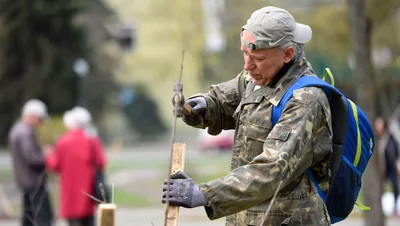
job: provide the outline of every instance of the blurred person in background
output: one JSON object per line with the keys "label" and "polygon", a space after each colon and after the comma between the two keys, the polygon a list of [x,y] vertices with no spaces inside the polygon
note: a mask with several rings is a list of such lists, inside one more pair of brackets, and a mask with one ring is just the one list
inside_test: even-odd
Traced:
{"label": "blurred person in background", "polygon": [[396,140],[394,139],[393,135],[389,133],[387,122],[382,118],[377,118],[375,122],[375,131],[378,138],[377,145],[378,152],[380,156],[382,168],[382,173],[385,179],[389,180],[392,186],[394,197],[394,205],[393,216],[399,216],[397,209],[397,201],[399,193],[399,179],[397,164],[397,160],[399,156],[398,144]]}
{"label": "blurred person in background", "polygon": [[[22,222],[22,226],[48,226],[52,225],[53,219],[53,215],[47,185],[47,173],[45,169],[45,156],[37,139],[36,129],[44,123],[48,119],[47,108],[45,104],[41,101],[36,99],[31,99],[23,106],[21,119],[11,128],[9,135],[9,149],[12,159],[14,174],[17,184],[23,195],[22,199],[23,203]],[[47,147],[44,152],[48,151]]]}
{"label": "blurred person in background", "polygon": [[94,217],[96,205],[95,201],[88,197],[82,193],[92,194],[95,175],[94,166],[103,170],[105,163],[105,159],[102,150],[95,146],[91,138],[86,134],[84,121],[82,118],[82,111],[74,109],[64,114],[64,123],[68,130],[59,140],[56,144],[52,153],[49,154],[46,159],[46,165],[50,170],[60,174],[60,213],[61,217],[67,220],[70,226],[94,226]]}
{"label": "blurred person in background", "polygon": [[93,123],[92,121],[92,117],[89,111],[85,108],[78,106],[72,109],[72,110],[75,114],[77,119],[83,126],[85,132],[92,141],[94,146],[98,149],[103,152],[104,151],[102,143],[100,138],[99,138],[97,129]]}
{"label": "blurred person in background", "polygon": [[[96,152],[104,153],[103,145],[99,136],[98,135],[97,130],[92,122],[92,117],[88,109],[78,106],[72,109],[76,118],[83,127],[87,136],[90,140],[92,144],[92,148],[96,149]],[[111,193],[109,186],[106,184],[105,167],[101,169],[95,169],[96,171],[95,184],[104,184],[101,190],[96,189],[97,192],[94,192],[94,197],[101,200],[110,200],[111,196],[110,191]]]}

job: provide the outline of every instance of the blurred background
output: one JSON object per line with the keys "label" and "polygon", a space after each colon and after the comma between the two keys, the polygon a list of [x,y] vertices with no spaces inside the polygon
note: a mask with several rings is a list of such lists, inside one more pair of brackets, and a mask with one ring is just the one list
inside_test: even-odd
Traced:
{"label": "blurred background", "polygon": [[[349,98],[355,101],[367,114],[372,124],[378,116],[396,123],[399,119],[400,75],[400,0],[228,0],[145,0],[68,0],[46,1],[0,0],[0,150],[0,212],[4,219],[1,225],[17,225],[15,219],[20,213],[20,198],[14,183],[6,146],[9,129],[18,118],[23,104],[30,98],[38,98],[46,103],[51,114],[51,121],[39,130],[41,144],[53,144],[66,130],[62,121],[63,112],[77,105],[86,106],[92,114],[99,134],[105,146],[108,158],[107,179],[117,187],[115,195],[118,208],[117,225],[131,225],[132,218],[136,219],[137,225],[160,225],[163,219],[163,207],[161,203],[161,186],[168,172],[171,137],[173,83],[178,80],[182,50],[185,50],[183,80],[185,96],[207,91],[210,85],[231,79],[243,69],[243,63],[239,35],[241,27],[255,10],[268,5],[283,7],[292,13],[298,22],[310,25],[313,30],[313,39],[305,47],[306,56],[320,77],[327,66],[335,77],[335,85]],[[206,182],[229,173],[232,134],[228,131],[214,138],[199,130],[190,128],[178,120],[177,131],[177,141],[187,143],[186,171],[197,183]],[[393,198],[391,187],[384,178],[376,177],[376,173],[382,166],[374,157],[365,177],[364,187],[370,190],[359,196],[360,201],[374,208],[365,215],[355,207],[350,219],[340,225],[379,225],[386,220],[386,224],[395,225],[399,218],[393,217]],[[203,208],[196,210],[182,210],[182,225],[223,225],[223,219],[213,222],[207,221]],[[50,187],[55,206],[57,202],[57,177],[53,175]]]}

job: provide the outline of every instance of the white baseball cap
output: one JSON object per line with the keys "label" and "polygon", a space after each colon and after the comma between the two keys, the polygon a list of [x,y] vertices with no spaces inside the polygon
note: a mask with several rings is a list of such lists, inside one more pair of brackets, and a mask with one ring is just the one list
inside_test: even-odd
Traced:
{"label": "white baseball cap", "polygon": [[47,108],[45,104],[41,101],[37,99],[31,99],[24,104],[22,111],[22,116],[31,115],[32,115],[36,116],[40,118],[44,121],[46,121],[50,118],[47,112]]}

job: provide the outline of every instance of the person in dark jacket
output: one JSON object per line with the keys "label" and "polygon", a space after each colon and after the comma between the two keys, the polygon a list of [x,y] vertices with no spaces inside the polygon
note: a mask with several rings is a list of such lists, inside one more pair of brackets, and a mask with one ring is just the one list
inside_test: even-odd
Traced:
{"label": "person in dark jacket", "polygon": [[36,129],[44,123],[48,117],[46,105],[41,100],[33,99],[25,103],[22,110],[22,117],[11,129],[9,135],[9,141],[8,145],[12,160],[15,179],[18,187],[23,193],[22,202],[23,210],[22,219],[22,226],[50,226],[53,222],[53,215],[47,185],[47,174],[45,168],[45,157],[37,140],[36,133]]}
{"label": "person in dark jacket", "polygon": [[399,156],[398,143],[388,129],[387,123],[383,118],[378,118],[375,122],[375,127],[376,133],[379,138],[378,143],[378,150],[382,159],[384,167],[383,167],[385,179],[390,181],[393,190],[394,198],[394,205],[393,216],[399,216],[397,209],[397,201],[399,194],[399,179],[397,166],[396,162]]}

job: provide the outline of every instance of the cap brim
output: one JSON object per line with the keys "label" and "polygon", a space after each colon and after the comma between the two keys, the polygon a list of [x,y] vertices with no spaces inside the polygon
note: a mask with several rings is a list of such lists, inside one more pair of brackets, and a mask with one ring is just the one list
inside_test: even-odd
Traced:
{"label": "cap brim", "polygon": [[312,36],[312,30],[309,26],[304,24],[296,23],[296,35],[293,40],[295,42],[303,44],[308,42],[311,40]]}

